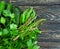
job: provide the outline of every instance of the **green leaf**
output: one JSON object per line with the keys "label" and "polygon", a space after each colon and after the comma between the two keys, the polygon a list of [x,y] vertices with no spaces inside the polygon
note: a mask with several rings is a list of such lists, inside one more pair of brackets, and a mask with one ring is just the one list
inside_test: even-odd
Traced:
{"label": "green leaf", "polygon": [[40,29],[39,31],[38,27],[36,30],[33,30],[37,33],[41,33],[40,34],[42,33]]}
{"label": "green leaf", "polygon": [[2,1],[0,3],[0,11],[3,11],[5,7],[5,3],[6,2]]}
{"label": "green leaf", "polygon": [[6,20],[4,17],[1,17],[1,20],[0,20],[2,24],[5,24]]}
{"label": "green leaf", "polygon": [[13,13],[14,11],[15,19],[15,23],[18,25],[20,22],[20,8],[15,6],[14,5]]}
{"label": "green leaf", "polygon": [[[39,46],[36,45],[37,44],[37,38],[39,33],[41,33],[41,31],[38,28],[36,29],[37,26],[46,20],[39,20],[39,21],[36,21],[36,17],[35,16],[36,16],[36,14],[35,11],[33,10],[33,8],[27,9],[26,11],[21,13],[20,8],[12,5],[12,3],[10,3],[5,5],[5,3],[3,2],[2,3],[0,2],[0,13],[1,15],[0,15],[0,35],[1,37],[0,37],[0,49],[24,49],[27,48],[27,49],[39,49]],[[24,14],[21,16],[22,13]],[[23,19],[22,19],[22,16],[23,16]],[[22,23],[20,24],[20,23]],[[20,16],[21,16],[21,17]],[[21,21],[20,20],[21,20]],[[27,21],[28,20],[28,21]],[[26,22],[26,23],[25,22]],[[25,23],[25,24],[24,23]],[[35,30],[36,29],[36,30]],[[8,35],[8,36],[7,36]]]}
{"label": "green leaf", "polygon": [[15,24],[10,24],[10,29],[15,30],[13,29],[17,29],[17,25]]}
{"label": "green leaf", "polygon": [[34,45],[33,49],[39,49],[40,47],[41,46]]}
{"label": "green leaf", "polygon": [[3,10],[3,14],[5,17],[9,17],[11,13],[9,10]]}
{"label": "green leaf", "polygon": [[3,10],[3,15],[6,17],[14,18],[15,14],[14,16],[14,13],[10,13],[12,12],[8,10]]}
{"label": "green leaf", "polygon": [[34,45],[37,44],[38,41],[34,41],[33,43]]}
{"label": "green leaf", "polygon": [[10,17],[13,18],[15,18],[13,17],[15,16],[13,12],[11,15],[10,13]]}
{"label": "green leaf", "polygon": [[7,7],[7,11],[8,9],[10,11],[11,10],[13,5],[11,4],[13,3],[9,3]]}
{"label": "green leaf", "polygon": [[4,48],[2,47],[4,46],[0,46],[0,49]]}
{"label": "green leaf", "polygon": [[10,32],[6,29],[3,29],[3,33],[1,34],[6,35]]}
{"label": "green leaf", "polygon": [[9,43],[8,39],[3,39],[4,43],[4,44],[8,44]]}
{"label": "green leaf", "polygon": [[2,31],[0,31],[0,36],[2,36]]}
{"label": "green leaf", "polygon": [[37,36],[38,37],[35,31],[31,31],[31,34],[28,36],[34,40],[37,40]]}
{"label": "green leaf", "polygon": [[11,35],[15,36],[18,35],[18,30],[12,30],[10,31]]}
{"label": "green leaf", "polygon": [[32,49],[33,45],[32,40],[31,40],[27,41],[27,43],[28,49]]}

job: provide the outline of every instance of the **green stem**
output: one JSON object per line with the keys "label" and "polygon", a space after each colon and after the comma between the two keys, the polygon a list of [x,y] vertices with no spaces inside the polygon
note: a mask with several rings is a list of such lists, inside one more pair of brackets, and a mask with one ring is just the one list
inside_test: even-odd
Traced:
{"label": "green stem", "polygon": [[[42,19],[40,20],[35,22],[25,28],[21,31],[19,32],[23,32],[22,33],[24,37],[27,35],[29,35],[30,33],[30,32],[27,34],[28,31],[32,31],[33,28],[35,27],[35,28],[40,24],[41,25],[44,21],[45,23],[46,19]],[[17,38],[18,34],[14,39],[18,38],[17,39],[20,37]],[[25,35],[25,34],[26,34],[26,35]]]}
{"label": "green stem", "polygon": [[30,17],[26,23],[18,28],[20,30],[21,28],[21,30],[25,28],[31,24],[34,20],[35,19],[36,19],[36,17],[34,18]]}

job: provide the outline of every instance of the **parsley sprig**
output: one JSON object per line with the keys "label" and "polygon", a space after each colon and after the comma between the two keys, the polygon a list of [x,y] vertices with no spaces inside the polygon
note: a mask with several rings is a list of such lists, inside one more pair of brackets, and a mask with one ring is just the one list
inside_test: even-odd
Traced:
{"label": "parsley sprig", "polygon": [[42,24],[42,23],[46,21],[46,19],[44,19],[36,20],[36,16],[37,18],[35,10],[34,11],[33,7],[27,9],[22,12],[21,11],[19,7],[17,6],[15,6],[11,3],[8,4],[8,5],[3,1],[1,1],[0,4],[0,49],[26,49],[24,48],[31,49],[39,49],[39,46],[37,44],[38,34],[41,34],[41,30],[38,29],[38,26]]}

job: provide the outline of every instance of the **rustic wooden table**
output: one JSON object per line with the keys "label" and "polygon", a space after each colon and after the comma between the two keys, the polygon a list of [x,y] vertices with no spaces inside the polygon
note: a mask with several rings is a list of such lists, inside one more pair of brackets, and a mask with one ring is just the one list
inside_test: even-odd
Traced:
{"label": "rustic wooden table", "polygon": [[[38,19],[41,18],[46,18],[47,19],[46,23],[45,23],[38,28],[41,29],[43,33],[40,35],[39,34],[38,45],[42,46],[41,47],[41,49],[60,49],[60,0],[12,0],[11,2],[15,5],[21,6],[19,7],[24,10],[26,8],[30,7],[34,7],[37,13]],[[6,0],[7,4],[9,1],[10,0]]]}

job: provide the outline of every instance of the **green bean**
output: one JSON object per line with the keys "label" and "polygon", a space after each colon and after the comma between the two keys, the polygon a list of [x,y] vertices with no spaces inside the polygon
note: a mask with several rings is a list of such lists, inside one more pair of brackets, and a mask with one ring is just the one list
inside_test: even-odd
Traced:
{"label": "green bean", "polygon": [[26,20],[25,23],[31,15],[31,14],[33,10],[32,6],[27,14],[26,18],[25,18]]}
{"label": "green bean", "polygon": [[42,31],[37,28],[34,30],[36,33],[40,33],[41,35]]}
{"label": "green bean", "polygon": [[29,9],[26,9],[21,16],[21,23],[24,23],[25,22],[25,18],[27,13]]}
{"label": "green bean", "polygon": [[31,15],[32,18],[36,17],[36,14],[34,10],[33,11]]}

